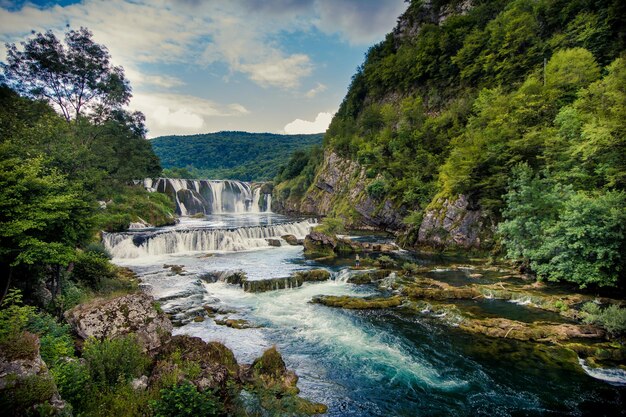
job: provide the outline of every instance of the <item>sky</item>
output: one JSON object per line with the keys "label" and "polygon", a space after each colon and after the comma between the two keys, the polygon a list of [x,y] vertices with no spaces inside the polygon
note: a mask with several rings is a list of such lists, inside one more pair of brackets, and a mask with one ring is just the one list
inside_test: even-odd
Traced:
{"label": "sky", "polygon": [[181,135],[232,130],[296,134],[324,132],[345,95],[352,76],[363,61],[365,52],[392,30],[407,5],[403,0],[110,0],[13,1],[0,0],[0,61],[6,59],[5,43],[20,43],[34,32],[53,30],[61,39],[67,24],[72,28],[86,27],[93,32],[95,41],[108,47],[114,64],[123,66],[133,89],[130,109],[144,112],[149,137],[174,134]]}

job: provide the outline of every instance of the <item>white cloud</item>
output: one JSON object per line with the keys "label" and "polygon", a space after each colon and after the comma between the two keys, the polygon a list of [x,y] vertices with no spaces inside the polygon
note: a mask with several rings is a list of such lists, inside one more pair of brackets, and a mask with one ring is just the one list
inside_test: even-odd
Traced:
{"label": "white cloud", "polygon": [[328,112],[319,112],[314,121],[306,121],[308,120],[297,119],[285,125],[284,130],[285,134],[299,134],[322,133],[326,131],[332,119],[333,114]]}
{"label": "white cloud", "polygon": [[405,0],[389,0],[385,1],[375,0],[317,0],[316,7],[319,17],[316,23],[317,28],[326,33],[338,33],[352,44],[368,45],[381,40],[395,25],[397,19],[407,6]]}
{"label": "white cloud", "polygon": [[318,82],[316,86],[308,91],[305,95],[308,98],[312,98],[319,94],[319,93],[324,92],[327,88],[327,86],[323,84]]}
{"label": "white cloud", "polygon": [[173,133],[180,134],[189,134],[204,133],[211,130],[210,118],[234,117],[250,113],[243,105],[235,103],[223,106],[211,101],[188,95],[172,94],[165,94],[137,93],[132,100],[129,108],[142,111],[146,117],[146,124],[149,131],[149,138]]}

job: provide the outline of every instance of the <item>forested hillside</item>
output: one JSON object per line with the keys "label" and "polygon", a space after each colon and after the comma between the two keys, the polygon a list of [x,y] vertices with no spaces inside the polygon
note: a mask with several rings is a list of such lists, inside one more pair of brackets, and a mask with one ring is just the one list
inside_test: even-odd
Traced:
{"label": "forested hillside", "polygon": [[[413,0],[394,31],[368,51],[365,61],[353,77],[348,93],[324,137],[325,158],[311,158],[308,169],[277,186],[279,196],[288,207],[305,207],[329,192],[334,200],[328,215],[340,217],[349,224],[399,228],[380,213],[394,210],[405,218],[404,243],[470,246],[496,250],[521,260],[542,278],[563,279],[585,284],[616,285],[623,276],[625,258],[626,112],[626,3],[619,0],[523,0],[425,1]],[[357,163],[365,186],[361,191],[341,193],[327,185],[332,161],[340,158]],[[299,183],[298,192],[292,192],[294,183]]]}
{"label": "forested hillside", "polygon": [[273,179],[294,151],[302,151],[322,143],[322,134],[302,135],[282,135],[266,133],[226,132],[185,136],[163,136],[151,140],[154,151],[160,158],[165,171],[165,176],[183,178],[236,179],[246,181],[259,181]]}

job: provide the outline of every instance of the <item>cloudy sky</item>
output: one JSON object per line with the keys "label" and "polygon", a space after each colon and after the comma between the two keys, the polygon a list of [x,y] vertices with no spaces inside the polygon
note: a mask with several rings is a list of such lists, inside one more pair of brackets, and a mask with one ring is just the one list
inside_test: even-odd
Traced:
{"label": "cloudy sky", "polygon": [[361,64],[368,47],[381,40],[395,25],[397,18],[407,7],[403,0],[110,0],[11,1],[0,0],[0,61],[6,58],[5,42],[19,42],[29,36],[31,31],[53,30],[61,36],[68,24],[73,28],[85,26],[92,30],[96,41],[107,46],[115,64],[123,66],[133,88],[131,108],[145,112],[150,137],[168,134],[189,134],[231,130],[283,133],[311,133],[324,131],[343,98],[356,67]]}

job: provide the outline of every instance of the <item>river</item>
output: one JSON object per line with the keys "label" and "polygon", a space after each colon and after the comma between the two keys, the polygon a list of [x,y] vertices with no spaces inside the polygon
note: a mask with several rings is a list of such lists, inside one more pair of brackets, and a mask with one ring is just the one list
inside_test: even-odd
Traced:
{"label": "river", "polygon": [[[342,310],[308,302],[316,295],[372,295],[380,292],[375,286],[348,284],[350,259],[324,263],[305,260],[301,246],[292,246],[283,241],[280,247],[271,246],[266,239],[288,234],[303,238],[313,223],[311,219],[287,217],[270,213],[240,213],[236,215],[207,215],[200,219],[182,218],[178,225],[166,228],[130,231],[126,233],[105,235],[105,243],[114,255],[113,262],[132,269],[140,276],[144,289],[155,296],[178,325],[174,332],[222,342],[232,350],[240,363],[248,363],[275,344],[283,355],[288,368],[295,370],[300,378],[298,385],[304,398],[329,405],[329,416],[534,415],[621,415],[626,394],[621,375],[600,375],[604,380],[591,377],[580,365],[541,345],[509,340],[495,339],[464,333],[434,316],[403,313],[399,310]],[[249,280],[287,277],[294,271],[325,267],[333,273],[333,280],[317,283],[304,283],[303,287],[256,293],[244,292],[242,288],[216,279],[230,271],[244,271]],[[549,313],[505,301],[485,300],[464,307],[477,310],[486,315],[508,315],[517,320],[550,320]],[[438,260],[430,273],[453,284],[465,280],[466,271],[445,269],[452,260]],[[250,328],[239,329],[217,324],[223,318],[246,320]],[[195,317],[204,314],[206,304],[218,313],[201,321]],[[472,272],[483,272],[484,279],[490,279],[491,270],[482,271],[479,263]],[[428,266],[433,262],[415,255],[413,261]],[[396,256],[410,256],[399,252]]]}

